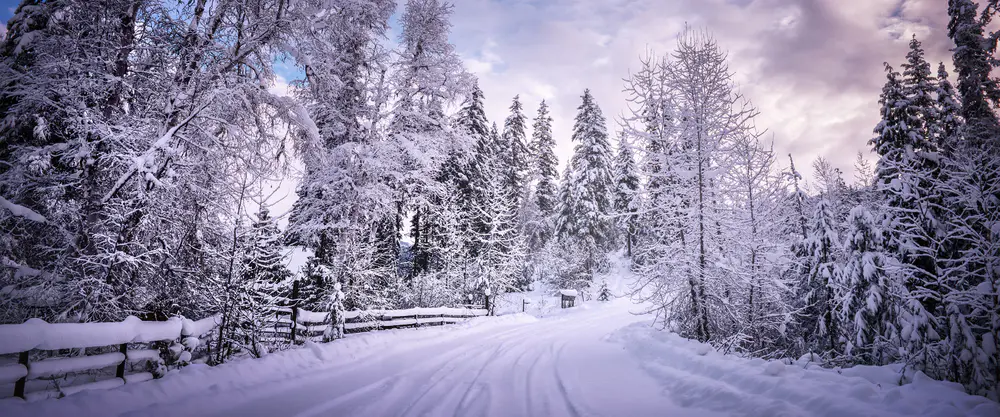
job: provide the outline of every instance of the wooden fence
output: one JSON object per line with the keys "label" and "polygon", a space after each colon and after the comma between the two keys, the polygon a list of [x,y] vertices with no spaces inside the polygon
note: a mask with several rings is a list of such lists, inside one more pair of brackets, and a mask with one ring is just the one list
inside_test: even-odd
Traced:
{"label": "wooden fence", "polygon": [[[221,317],[216,315],[196,321],[176,317],[165,321],[147,322],[131,316],[118,323],[47,323],[38,319],[31,319],[21,324],[0,325],[0,360],[7,357],[7,362],[0,361],[0,387],[12,385],[13,395],[29,400],[61,397],[85,390],[113,388],[128,383],[142,382],[161,377],[170,369],[206,360]],[[345,311],[345,333],[356,333],[380,329],[402,328],[441,325],[488,314],[485,309],[451,308],[416,308],[404,310]],[[302,343],[306,340],[320,341],[327,327],[328,313],[292,308],[275,308],[273,320],[267,322],[261,334],[261,342],[280,347]]]}

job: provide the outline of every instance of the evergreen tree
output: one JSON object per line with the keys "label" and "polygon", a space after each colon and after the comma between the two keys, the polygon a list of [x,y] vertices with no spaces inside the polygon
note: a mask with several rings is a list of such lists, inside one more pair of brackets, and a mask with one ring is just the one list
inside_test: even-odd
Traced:
{"label": "evergreen tree", "polygon": [[634,239],[638,228],[638,203],[639,179],[636,164],[631,147],[626,138],[625,134],[621,134],[619,140],[618,151],[614,161],[614,174],[615,180],[614,207],[615,213],[618,217],[618,223],[621,228],[627,256],[632,257]]}
{"label": "evergreen tree", "polygon": [[866,206],[860,205],[851,210],[848,219],[849,228],[846,237],[846,263],[843,269],[837,276],[837,301],[840,319],[844,326],[847,343],[845,353],[858,362],[873,365],[884,365],[898,358],[899,330],[897,326],[898,310],[902,304],[901,296],[903,292],[894,276],[888,272],[889,260],[883,245],[884,239],[878,222]]}
{"label": "evergreen tree", "polygon": [[946,157],[954,155],[959,128],[963,123],[961,113],[961,105],[958,101],[954,87],[950,81],[948,73],[943,62],[938,65],[935,95],[937,119],[934,128],[935,142],[939,144],[942,152]]}
{"label": "evergreen tree", "polygon": [[536,203],[542,217],[549,217],[555,213],[558,178],[557,166],[558,160],[554,152],[555,144],[551,126],[552,120],[546,103],[543,99],[539,107],[537,115],[533,123],[532,149],[535,173],[537,183],[535,193]]}
{"label": "evergreen tree", "polygon": [[997,152],[994,139],[1000,132],[1000,127],[992,105],[1000,101],[1000,86],[990,75],[993,68],[987,48],[988,44],[982,23],[977,17],[977,5],[971,0],[949,0],[948,5],[949,22],[948,27],[948,34],[955,44],[953,59],[958,78],[957,89],[965,122],[963,133],[964,140],[977,147],[990,147],[992,152]]}
{"label": "evergreen tree", "polygon": [[519,96],[515,96],[509,109],[511,114],[505,120],[502,138],[498,149],[502,155],[501,159],[505,165],[504,172],[507,192],[516,197],[515,203],[520,207],[524,196],[525,184],[528,179],[531,157],[526,140],[525,125],[525,118]]}
{"label": "evergreen tree", "polygon": [[835,253],[839,238],[835,228],[836,222],[830,204],[824,196],[820,196],[817,202],[811,226],[804,244],[809,257],[808,261],[809,269],[806,282],[800,284],[806,307],[800,316],[806,346],[812,351],[836,353],[840,351],[839,343],[841,330],[838,317],[835,311],[834,288],[835,277],[838,272]]}
{"label": "evergreen tree", "polygon": [[556,220],[556,232],[559,240],[573,246],[581,255],[583,272],[590,280],[602,262],[603,256],[613,242],[613,228],[609,216],[613,210],[612,203],[614,184],[611,170],[612,152],[609,142],[604,118],[588,89],[584,91],[575,121],[572,139],[577,143],[572,157],[567,166],[560,191],[560,205]]}
{"label": "evergreen tree", "polygon": [[936,88],[930,65],[924,58],[924,52],[921,44],[914,35],[909,44],[910,49],[906,56],[906,61],[902,66],[902,93],[906,98],[907,127],[914,136],[911,140],[915,146],[913,151],[931,151],[936,150],[932,135],[933,126],[937,123],[937,115],[934,92]]}
{"label": "evergreen tree", "polygon": [[613,297],[607,285],[607,280],[602,280],[600,288],[598,292],[598,296],[597,297],[598,301],[605,302],[610,301]]}
{"label": "evergreen tree", "polygon": [[281,241],[281,232],[270,215],[267,206],[261,205],[256,219],[245,239],[243,261],[243,269],[246,281],[251,283],[260,290],[265,298],[260,301],[263,306],[281,305],[288,305],[285,299],[288,295],[281,292],[282,286],[291,275],[284,263],[283,247]]}
{"label": "evergreen tree", "polygon": [[557,201],[557,169],[558,161],[554,152],[555,142],[552,136],[551,125],[552,120],[548,112],[547,105],[543,99],[539,107],[538,113],[533,123],[533,133],[530,148],[531,155],[530,162],[529,196],[531,200],[526,206],[526,210],[530,211],[525,223],[525,233],[530,255],[534,256],[541,253],[541,249],[552,239],[554,227],[553,225],[555,209]]}

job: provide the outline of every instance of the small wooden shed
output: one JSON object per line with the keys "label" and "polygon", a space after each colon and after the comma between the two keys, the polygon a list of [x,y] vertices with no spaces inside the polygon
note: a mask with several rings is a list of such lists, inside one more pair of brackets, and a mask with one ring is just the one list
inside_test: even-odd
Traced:
{"label": "small wooden shed", "polygon": [[575,300],[579,294],[576,290],[568,289],[561,289],[559,291],[561,298],[561,308],[570,308],[575,306]]}

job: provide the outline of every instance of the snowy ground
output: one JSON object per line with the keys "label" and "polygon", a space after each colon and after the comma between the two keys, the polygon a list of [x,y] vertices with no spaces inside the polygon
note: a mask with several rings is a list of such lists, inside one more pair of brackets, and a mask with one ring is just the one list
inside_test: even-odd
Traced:
{"label": "snowy ground", "polygon": [[[159,380],[104,391],[86,392],[58,400],[24,403],[17,399],[0,401],[0,416],[25,416],[337,416],[867,416],[1000,416],[1000,404],[964,394],[959,386],[916,377],[914,383],[898,387],[894,368],[855,368],[838,372],[803,363],[792,365],[722,355],[701,344],[649,328],[650,317],[633,315],[635,308],[625,298],[609,303],[588,302],[577,308],[560,312],[550,310],[544,319],[522,314],[477,319],[454,326],[361,334],[336,342],[277,353],[258,360],[246,360],[215,367],[193,366]],[[610,285],[621,290],[620,281]]]}

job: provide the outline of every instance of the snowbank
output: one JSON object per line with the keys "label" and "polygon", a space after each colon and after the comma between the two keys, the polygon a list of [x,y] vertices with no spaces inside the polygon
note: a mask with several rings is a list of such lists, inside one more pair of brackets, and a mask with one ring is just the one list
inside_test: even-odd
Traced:
{"label": "snowbank", "polygon": [[826,369],[807,363],[801,365],[724,355],[704,344],[651,328],[648,323],[638,323],[622,329],[612,335],[610,340],[623,344],[649,374],[660,381],[676,402],[686,406],[739,415],[768,417],[778,415],[829,416],[1000,416],[1000,404],[985,398],[966,394],[958,384],[933,380],[920,373],[915,374],[911,383],[899,386],[901,366],[861,366],[845,369]]}

